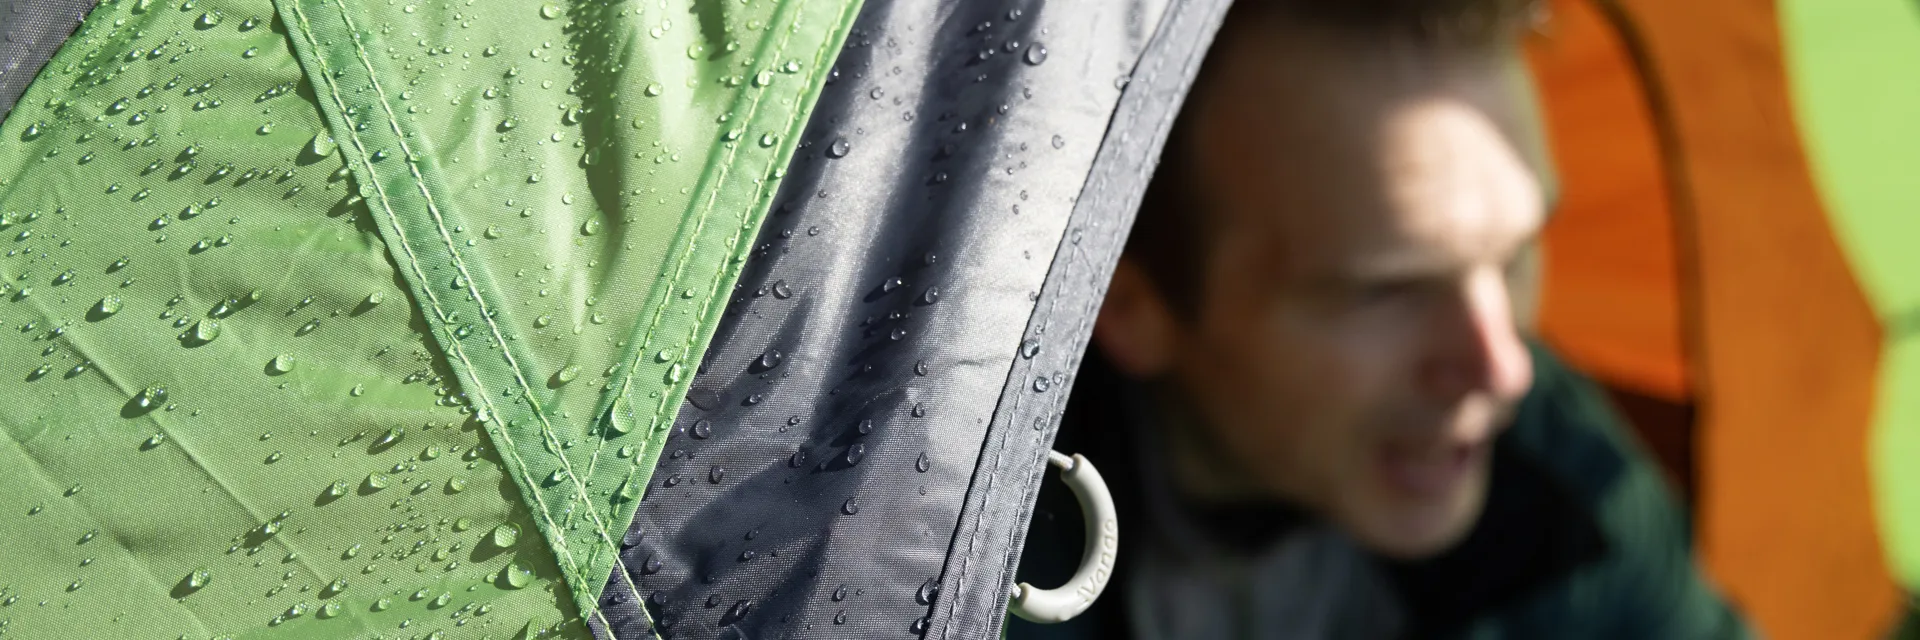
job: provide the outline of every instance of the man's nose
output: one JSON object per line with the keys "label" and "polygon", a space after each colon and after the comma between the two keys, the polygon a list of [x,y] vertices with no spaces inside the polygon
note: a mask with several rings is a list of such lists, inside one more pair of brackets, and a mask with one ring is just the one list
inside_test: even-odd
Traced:
{"label": "man's nose", "polygon": [[1515,400],[1526,393],[1532,382],[1531,356],[1517,328],[1506,280],[1496,269],[1470,276],[1462,288],[1456,305],[1451,305],[1436,336],[1438,342],[1427,363],[1427,381],[1430,391],[1442,398],[1449,400],[1476,393],[1490,395],[1503,400]]}

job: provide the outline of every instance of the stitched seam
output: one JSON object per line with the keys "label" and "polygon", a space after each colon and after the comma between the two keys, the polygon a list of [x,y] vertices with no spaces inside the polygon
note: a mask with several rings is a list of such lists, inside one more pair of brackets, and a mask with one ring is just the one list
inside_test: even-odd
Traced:
{"label": "stitched seam", "polygon": [[[706,222],[727,184],[727,178],[732,172],[740,151],[737,145],[728,151],[710,190],[707,201],[693,221],[691,233],[685,234],[689,239],[676,259],[673,274],[641,338],[635,342],[638,346],[629,362],[627,375],[623,376],[620,393],[615,396],[613,410],[621,400],[632,404],[633,381],[656,332],[672,302],[672,295],[687,274],[687,268]],[[739,242],[742,232],[737,230],[733,237],[735,251],[719,262],[714,281],[686,340],[678,346],[680,361],[675,363],[684,367],[693,344],[711,320],[710,310],[719,288],[720,277],[729,267],[732,257],[742,252]],[[664,444],[665,437],[656,438],[664,428],[663,420],[670,409],[671,390],[679,382],[669,382],[659,387],[663,391],[650,419],[643,457],[657,463],[658,451]],[[763,90],[755,93],[748,106],[743,122],[751,123],[767,93]],[[791,42],[793,31],[789,28],[774,48],[772,57],[777,60]],[[809,72],[803,87],[810,86],[818,67],[818,63]],[[591,458],[596,462],[606,442],[602,439]],[[803,2],[791,9],[794,14],[803,13],[807,3]],[[796,105],[794,115],[790,115],[788,143],[791,144],[791,123],[799,110]],[[815,62],[826,48],[823,44],[816,53]],[[628,580],[628,585],[638,598],[637,588]],[[759,190],[753,200],[757,204]],[[796,20],[786,21],[791,25]]]}
{"label": "stitched seam", "polygon": [[[406,165],[422,197],[456,270],[466,283],[467,293],[472,296],[495,343],[501,345],[501,353],[520,388],[529,390],[533,388],[515,359],[487,304],[485,296],[479,291],[477,281],[468,270],[418,167],[410,161]],[[579,503],[584,507],[603,545],[615,544],[591,499],[581,477],[575,473],[570,462],[563,453],[555,453],[554,457],[572,485],[573,493],[567,500],[567,504]],[[369,75],[369,80],[405,157],[411,159],[414,155],[404,136],[398,120],[360,40],[353,38],[356,53]],[[528,392],[523,394],[535,418],[539,420],[542,434],[547,442],[556,452],[564,450],[535,394]],[[576,592],[591,593],[597,585],[576,564],[575,571],[583,584],[575,588]],[[341,10],[342,19],[353,29],[352,19],[347,16],[343,0],[332,0]],[[590,615],[599,615],[597,598],[593,598],[584,606]],[[565,547],[564,533],[556,526],[551,534],[560,546]],[[479,397],[485,398],[488,411],[496,416],[491,398],[480,389]],[[624,572],[625,568],[616,555],[614,564]],[[478,388],[478,372],[470,369]],[[594,556],[590,555],[587,569],[591,569]],[[461,347],[463,363],[467,359]],[[510,425],[502,425],[501,430],[505,431]],[[553,524],[550,515],[545,521]],[[568,552],[569,563],[574,562]]]}
{"label": "stitched seam", "polygon": [[[1038,325],[1044,330],[1050,322],[1062,298],[1081,289],[1072,277],[1085,263],[1085,254],[1077,243],[1070,251],[1064,270],[1060,292],[1051,297]],[[956,590],[965,585],[969,576],[975,543],[984,525],[987,506],[983,503],[981,516],[976,518],[968,539],[968,553],[962,559]],[[1000,445],[993,455],[994,474],[989,476],[985,495],[992,496],[993,478],[997,476],[1009,441],[1013,436],[1009,434],[1000,440]],[[1183,22],[1190,17],[1187,3],[1176,0],[1176,5],[1168,9],[1174,12],[1166,33],[1176,32]],[[1099,302],[1088,300],[1075,327],[1075,336],[1085,333]],[[1160,75],[1167,58],[1162,55],[1155,60],[1143,84],[1145,90],[1151,92]],[[1137,122],[1143,109],[1132,109],[1123,127],[1109,127],[1109,131],[1130,131]],[[1045,473],[1043,467],[1040,473],[1031,475],[1023,481],[1023,497],[1035,493],[1038,483],[1034,480]],[[953,630],[953,612],[959,604],[957,599],[948,606],[948,623],[942,628],[942,638],[950,637]],[[1067,394],[1062,393],[1049,403],[1050,415],[1058,413],[1066,399]],[[1182,68],[1191,67],[1203,49],[1190,49]],[[1118,172],[1120,167],[1110,164],[1098,179],[1106,181]],[[1028,465],[1041,465],[1045,455],[1044,449],[1035,449],[1035,456]],[[1167,111],[1160,119],[1163,126],[1177,114],[1177,109]],[[1027,394],[1020,392],[1016,397],[1013,416],[1019,416],[1020,400]],[[1003,576],[1008,572],[1010,562],[1001,562],[996,575]],[[1010,559],[1012,546],[1018,543],[1010,529],[1008,535]],[[1023,378],[1023,389],[1030,377],[1034,364],[1028,363],[1027,368],[1028,375]],[[1017,420],[1010,420],[1006,428],[1012,429],[1017,425]],[[1072,221],[1070,215],[1068,228],[1063,232],[1072,234]],[[1129,203],[1137,203],[1139,196],[1129,197]],[[1081,340],[1074,346],[1083,348],[1085,341]],[[1022,506],[1020,512],[1028,512],[1028,507]],[[1115,227],[1109,226],[1110,235]],[[997,577],[995,585],[1002,580]],[[1143,168],[1148,163],[1139,163]]]}
{"label": "stitched seam", "polygon": [[[447,317],[419,264],[419,260],[390,202],[385,188],[377,178],[377,173],[366,158],[366,147],[358,132],[350,127],[345,127],[357,153],[359,163],[372,179],[367,182],[373,186],[380,199],[381,208],[388,218],[408,259],[409,266],[420,283],[423,292],[444,330]],[[344,116],[346,103],[333,80],[329,67],[320,53],[321,47],[315,38],[305,13],[297,0],[289,5],[296,17],[300,31],[314,51],[313,57],[322,70],[321,75],[330,95]],[[387,113],[389,124],[398,138],[402,132],[385,99],[384,91],[378,84],[373,67],[367,58],[358,33],[339,0],[334,0],[340,18],[347,26],[349,39],[353,41],[356,54],[369,73],[369,80]],[[547,523],[551,532],[550,541],[565,559],[575,574],[581,574],[578,561],[574,559],[558,526],[553,521],[544,499],[537,489],[528,492],[536,503],[541,519]],[[485,391],[475,366],[467,357],[457,338],[448,341],[452,348],[448,350],[466,369],[477,391],[471,396],[483,399],[488,411],[496,416],[490,396]],[[497,431],[508,446],[501,449],[510,456],[517,467],[516,471],[528,488],[537,486],[527,474],[527,465],[507,433],[508,427],[502,424]],[[444,238],[445,232],[422,177],[410,162],[415,183],[427,199],[427,206]],[[468,276],[468,289],[482,308],[482,315],[498,337],[498,330],[484,312],[486,307],[472,281]],[[529,392],[527,399],[535,415],[541,418],[543,430],[552,439],[551,430],[540,411],[536,401]],[[597,610],[597,599],[584,603],[575,603],[586,608],[586,615],[605,617]],[[503,352],[519,380],[526,386],[517,366],[503,347]],[[463,278],[467,274],[456,253],[453,258]],[[410,159],[412,155],[403,139],[398,143]],[[600,532],[604,541],[606,534],[603,525]],[[555,456],[560,458],[564,466],[564,456]]]}

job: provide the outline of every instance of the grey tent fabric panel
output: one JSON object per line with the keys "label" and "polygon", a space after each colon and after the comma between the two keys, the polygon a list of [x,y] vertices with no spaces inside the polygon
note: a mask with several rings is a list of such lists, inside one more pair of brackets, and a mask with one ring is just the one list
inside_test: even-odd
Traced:
{"label": "grey tent fabric panel", "polygon": [[[947,623],[949,590],[942,587],[966,503],[988,497],[973,486],[991,426],[1007,422],[1001,402],[1042,290],[1057,288],[1048,277],[1122,97],[1140,90],[1128,83],[1167,5],[1162,0],[944,0],[937,2],[868,0],[838,60],[762,231],[622,547],[628,575],[612,574],[602,637],[640,637],[646,607],[666,637],[910,638]],[[995,453],[1009,479],[1036,476],[1021,455]],[[1002,615],[1004,599],[973,599],[969,620]],[[1137,198],[1147,173],[1129,169],[1139,182],[1115,186]],[[992,499],[1031,502],[1031,492],[1015,491]],[[1083,341],[1060,329],[1059,351]],[[621,601],[628,581],[644,602]],[[1019,539],[1010,523],[992,533]]]}
{"label": "grey tent fabric panel", "polygon": [[[1027,326],[1028,341],[1006,382],[976,471],[942,580],[951,594],[934,609],[928,637],[958,640],[1001,637],[1004,613],[1050,449],[1104,294],[1171,127],[1231,0],[1178,0],[1170,6],[1127,86],[1052,262],[1046,282]],[[1108,476],[1124,474],[1124,467],[1108,466]],[[1122,522],[1120,541],[1125,544],[1127,523]]]}
{"label": "grey tent fabric panel", "polygon": [[50,58],[72,34],[95,4],[94,0],[0,0],[0,121],[8,113]]}

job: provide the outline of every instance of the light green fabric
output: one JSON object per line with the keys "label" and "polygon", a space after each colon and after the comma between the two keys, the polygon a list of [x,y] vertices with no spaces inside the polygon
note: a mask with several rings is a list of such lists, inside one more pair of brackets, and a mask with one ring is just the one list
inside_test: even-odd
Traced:
{"label": "light green fabric", "polygon": [[1786,0],[1778,7],[1797,119],[1830,220],[1856,274],[1889,335],[1882,360],[1871,444],[1876,509],[1893,571],[1910,589],[1920,589],[1920,463],[1920,363],[1920,253],[1914,250],[1920,239],[1920,131],[1920,76],[1913,73],[1920,60],[1920,7],[1907,0]]}
{"label": "light green fabric", "polygon": [[606,1],[117,0],[98,7],[0,127],[0,236],[3,240],[0,360],[6,438],[0,440],[0,539],[0,623],[0,637],[581,637],[608,574],[661,445],[858,3],[854,0]]}

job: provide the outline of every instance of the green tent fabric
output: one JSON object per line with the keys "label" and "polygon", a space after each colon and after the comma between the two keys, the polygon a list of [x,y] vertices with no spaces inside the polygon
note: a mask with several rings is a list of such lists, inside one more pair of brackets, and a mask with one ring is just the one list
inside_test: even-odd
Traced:
{"label": "green tent fabric", "polygon": [[1875,507],[1892,572],[1911,591],[1920,592],[1920,464],[1920,368],[1920,256],[1911,247],[1920,230],[1920,186],[1910,174],[1920,163],[1920,125],[1910,116],[1920,108],[1920,83],[1912,80],[1911,67],[1920,56],[1920,8],[1913,3],[1882,0],[1797,0],[1782,3],[1779,9],[1799,125],[1837,235],[1885,330],[1871,448]]}
{"label": "green tent fabric", "polygon": [[0,230],[8,241],[0,321],[14,330],[0,348],[7,414],[0,462],[0,538],[25,542],[0,547],[0,636],[283,637],[582,637],[662,443],[858,3],[847,0],[733,2],[346,2],[342,0],[123,0],[101,4],[38,78],[0,130]]}

